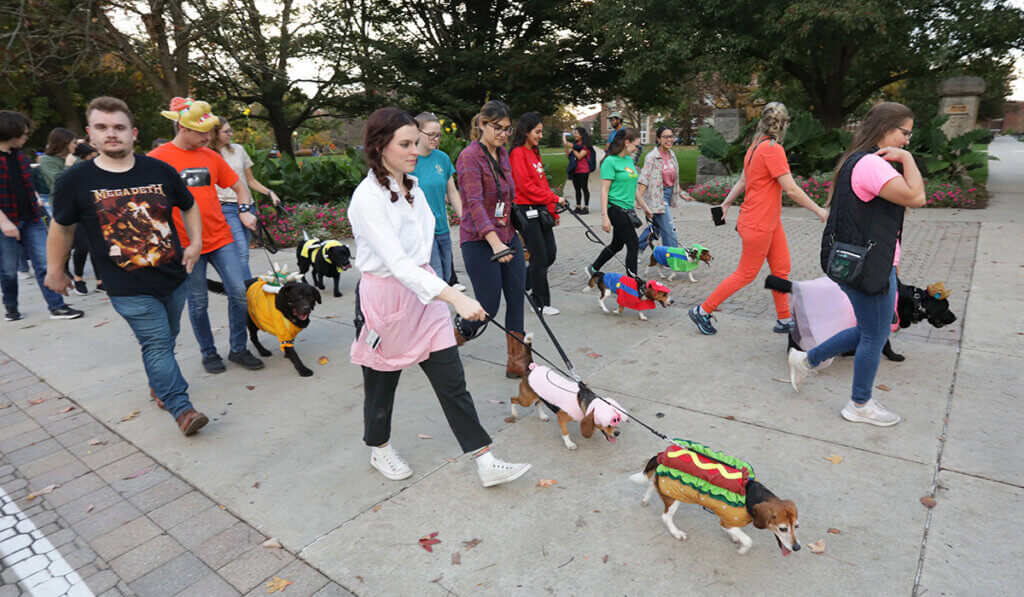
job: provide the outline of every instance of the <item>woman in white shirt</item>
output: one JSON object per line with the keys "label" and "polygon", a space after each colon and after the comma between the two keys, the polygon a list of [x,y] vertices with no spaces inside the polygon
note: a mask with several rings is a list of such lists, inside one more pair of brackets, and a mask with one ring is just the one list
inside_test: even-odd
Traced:
{"label": "woman in white shirt", "polygon": [[[256,180],[251,169],[253,164],[252,160],[241,144],[231,142],[233,130],[229,122],[224,117],[218,117],[218,124],[213,128],[209,148],[219,152],[239,178],[250,190],[254,190],[269,196],[275,206],[281,201],[277,194]],[[246,280],[253,277],[249,268],[249,249],[252,232],[242,224],[239,218],[239,206],[236,194],[231,188],[217,188],[223,214],[230,227],[235,245],[241,261]],[[249,205],[242,208],[249,209]]]}
{"label": "woman in white shirt", "polygon": [[375,111],[367,121],[363,146],[370,171],[353,194],[348,213],[356,243],[355,265],[362,273],[356,292],[356,338],[351,347],[351,361],[362,366],[364,382],[364,442],[371,447],[371,465],[392,481],[411,477],[411,468],[389,444],[394,397],[401,370],[418,363],[430,380],[451,428],[463,450],[475,459],[484,487],[512,481],[530,469],[531,465],[506,463],[489,452],[490,437],[482,427],[466,385],[448,309],[441,301],[451,304],[462,318],[480,322],[487,315],[478,301],[459,292],[440,279],[429,266],[434,237],[435,219],[425,196],[410,173],[417,165],[419,128],[413,118],[399,108],[389,107]]}

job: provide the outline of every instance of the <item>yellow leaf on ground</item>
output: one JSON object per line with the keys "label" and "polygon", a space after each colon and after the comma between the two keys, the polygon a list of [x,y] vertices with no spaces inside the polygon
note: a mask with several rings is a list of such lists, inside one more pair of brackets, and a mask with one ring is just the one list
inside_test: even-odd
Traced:
{"label": "yellow leaf on ground", "polygon": [[26,501],[30,501],[42,495],[48,494],[61,486],[58,484],[54,484],[46,487],[36,492],[32,492],[27,496]]}
{"label": "yellow leaf on ground", "polygon": [[268,589],[267,593],[282,592],[286,589],[286,587],[293,584],[292,582],[275,576],[272,580],[265,585]]}
{"label": "yellow leaf on ground", "polygon": [[262,543],[262,546],[266,548],[274,548],[281,549],[282,547],[279,541],[273,538],[271,538]]}
{"label": "yellow leaf on ground", "polygon": [[318,360],[318,364],[323,365],[325,365],[329,363],[329,359],[325,356],[321,356]]}
{"label": "yellow leaf on ground", "polygon": [[559,483],[553,479],[546,479],[542,478],[537,482],[536,486],[541,487],[548,488],[554,485],[556,485]]}
{"label": "yellow leaf on ground", "polygon": [[822,457],[833,465],[841,463],[844,457],[832,454],[827,457]]}
{"label": "yellow leaf on ground", "polygon": [[814,553],[819,555],[824,553],[826,547],[826,543],[824,539],[822,539],[816,542],[807,543],[807,545],[811,550]]}
{"label": "yellow leaf on ground", "polygon": [[121,421],[127,421],[132,420],[138,417],[140,411],[136,409],[121,419]]}

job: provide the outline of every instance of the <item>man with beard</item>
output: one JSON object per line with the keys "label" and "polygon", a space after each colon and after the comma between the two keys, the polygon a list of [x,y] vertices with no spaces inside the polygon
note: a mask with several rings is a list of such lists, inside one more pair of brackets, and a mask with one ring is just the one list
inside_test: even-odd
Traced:
{"label": "man with beard", "polygon": [[[175,419],[182,434],[193,435],[209,421],[191,405],[184,379],[173,353],[188,289],[185,282],[202,251],[201,213],[181,178],[172,167],[156,159],[133,154],[132,147],[137,135],[130,109],[123,101],[110,97],[93,98],[86,111],[87,131],[100,156],[72,167],[59,178],[52,192],[53,218],[48,245],[48,257],[57,264],[67,259],[78,223],[84,227],[87,242],[114,309],[128,322],[141,346],[143,361],[152,395]],[[46,275],[47,288],[65,295],[72,284],[64,271],[54,270]],[[172,209],[179,208],[186,231],[195,241],[183,251],[172,221]]]}

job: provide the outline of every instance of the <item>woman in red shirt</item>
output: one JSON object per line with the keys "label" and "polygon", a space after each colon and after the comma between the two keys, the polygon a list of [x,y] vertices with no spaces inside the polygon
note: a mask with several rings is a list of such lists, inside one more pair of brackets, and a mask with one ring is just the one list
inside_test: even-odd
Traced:
{"label": "woman in red shirt", "polygon": [[545,315],[556,315],[560,311],[551,305],[550,291],[547,279],[547,270],[554,263],[556,256],[556,247],[553,231],[559,217],[555,212],[557,204],[565,200],[552,191],[546,177],[539,150],[539,143],[543,134],[543,125],[539,116],[528,111],[519,118],[512,136],[510,160],[513,179],[515,183],[515,203],[520,206],[527,220],[527,227],[522,232],[526,248],[531,253],[527,273],[526,288],[532,292],[533,302],[540,307]]}
{"label": "woman in red shirt", "polygon": [[[720,283],[702,305],[693,307],[688,315],[702,333],[710,335],[717,331],[711,323],[712,314],[722,302],[754,280],[767,259],[772,275],[787,279],[790,271],[790,259],[787,241],[781,222],[781,199],[783,191],[799,205],[813,211],[824,223],[829,212],[819,206],[797,185],[790,172],[785,152],[781,144],[790,121],[788,111],[782,103],[770,102],[763,110],[753,141],[745,155],[744,168],[739,179],[721,205],[723,218],[734,200],[746,190],[736,228],[742,240],[741,256],[737,269]],[[772,291],[778,319],[774,331],[787,334],[792,328],[788,294]]]}

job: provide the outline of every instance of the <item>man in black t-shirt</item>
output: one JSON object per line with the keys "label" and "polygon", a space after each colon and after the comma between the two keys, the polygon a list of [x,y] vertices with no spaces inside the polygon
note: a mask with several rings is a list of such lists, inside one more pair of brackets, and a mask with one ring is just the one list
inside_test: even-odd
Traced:
{"label": "man in black t-shirt", "polygon": [[18,283],[17,272],[20,251],[24,250],[25,254],[32,263],[38,283],[53,319],[74,319],[82,316],[83,312],[67,306],[61,297],[44,286],[44,278],[46,274],[46,227],[42,220],[43,211],[37,199],[32,182],[31,163],[21,150],[28,138],[31,122],[27,116],[18,112],[2,110],[0,114],[0,289],[5,307],[5,321],[15,321],[23,318],[18,308]]}
{"label": "man in black t-shirt", "polygon": [[[209,418],[194,409],[187,394],[187,386],[173,352],[188,291],[184,283],[201,252],[200,239],[183,251],[172,218],[173,208],[179,208],[189,237],[201,239],[201,217],[190,192],[172,167],[158,160],[131,153],[137,133],[129,107],[117,98],[101,97],[91,101],[86,111],[87,131],[100,156],[65,170],[52,191],[53,222],[47,248],[49,259],[64,263],[72,246],[76,225],[81,225],[113,308],[128,322],[142,348],[142,354],[151,392],[175,419],[183,435],[191,436],[206,424]],[[72,283],[64,271],[50,271],[45,284],[53,291],[65,294]]]}

